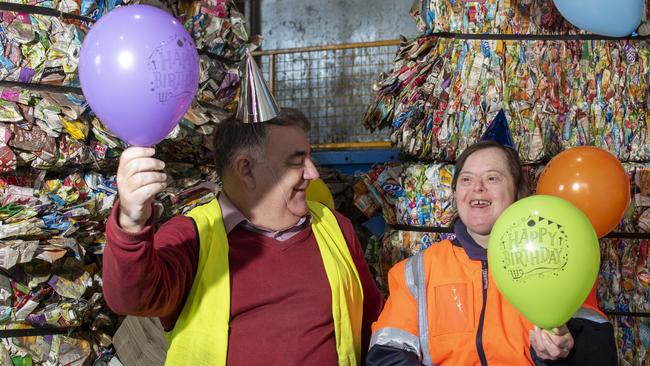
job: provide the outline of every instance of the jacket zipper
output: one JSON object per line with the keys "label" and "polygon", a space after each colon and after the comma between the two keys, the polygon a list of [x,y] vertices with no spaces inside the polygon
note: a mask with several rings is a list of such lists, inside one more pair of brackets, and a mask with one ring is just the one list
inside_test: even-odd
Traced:
{"label": "jacket zipper", "polygon": [[482,341],[484,321],[487,299],[488,279],[488,275],[487,260],[481,260],[482,268],[482,292],[483,296],[482,301],[482,307],[479,321],[477,334],[476,339],[476,345],[478,353],[482,366],[486,366],[488,365]]}

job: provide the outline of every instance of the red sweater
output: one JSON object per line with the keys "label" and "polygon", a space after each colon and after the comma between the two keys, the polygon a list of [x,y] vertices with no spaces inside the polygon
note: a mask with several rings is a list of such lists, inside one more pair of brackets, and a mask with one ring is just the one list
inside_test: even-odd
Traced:
{"label": "red sweater", "polygon": [[[228,365],[337,365],[337,357],[331,309],[331,293],[318,247],[310,226],[286,241],[279,241],[237,226],[228,234],[231,289],[231,314],[228,356]],[[108,306],[117,313],[131,315],[160,317],[165,329],[171,329],[181,311],[192,284],[197,267],[199,245],[193,219],[177,216],[161,226],[154,234],[153,226],[148,226],[140,233],[130,234],[121,229],[117,223],[119,202],[115,207],[106,226],[107,240],[103,262],[103,289]],[[370,326],[377,318],[383,306],[383,300],[372,279],[351,223],[346,217],[334,212],[357,267],[364,292],[363,327],[363,355],[367,349],[371,332]]]}

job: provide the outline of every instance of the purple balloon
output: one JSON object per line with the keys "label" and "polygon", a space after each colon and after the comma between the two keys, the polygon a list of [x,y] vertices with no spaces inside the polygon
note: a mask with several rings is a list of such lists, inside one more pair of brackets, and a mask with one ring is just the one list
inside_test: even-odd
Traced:
{"label": "purple balloon", "polygon": [[89,105],[103,123],[120,138],[132,145],[141,146],[151,146],[163,140],[173,129],[189,108],[198,89],[199,71],[198,55],[193,40],[179,21],[165,11],[146,5],[130,5],[115,9],[103,17],[91,28],[82,45],[79,63],[79,74],[82,90]]}

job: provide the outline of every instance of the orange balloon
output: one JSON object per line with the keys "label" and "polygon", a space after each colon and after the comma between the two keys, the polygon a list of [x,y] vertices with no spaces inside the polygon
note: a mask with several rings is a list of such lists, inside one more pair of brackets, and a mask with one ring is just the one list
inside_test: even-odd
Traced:
{"label": "orange balloon", "polygon": [[630,202],[630,184],[628,176],[618,159],[608,152],[599,148],[588,146],[569,148],[556,156],[549,162],[540,176],[537,186],[537,194],[551,195],[562,198],[572,203],[583,211],[589,218],[598,236],[602,237],[614,229],[622,219]]}

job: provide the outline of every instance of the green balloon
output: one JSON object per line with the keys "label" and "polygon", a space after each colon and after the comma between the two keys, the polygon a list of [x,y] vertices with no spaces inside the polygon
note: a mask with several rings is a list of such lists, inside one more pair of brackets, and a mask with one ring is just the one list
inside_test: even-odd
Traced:
{"label": "green balloon", "polygon": [[523,315],[534,324],[545,329],[551,329],[565,324],[581,306],[593,288],[600,267],[600,251],[597,235],[587,216],[579,209],[567,201],[553,196],[537,195],[519,200],[505,210],[496,221],[490,235],[488,245],[488,264],[498,288],[510,303]]}

